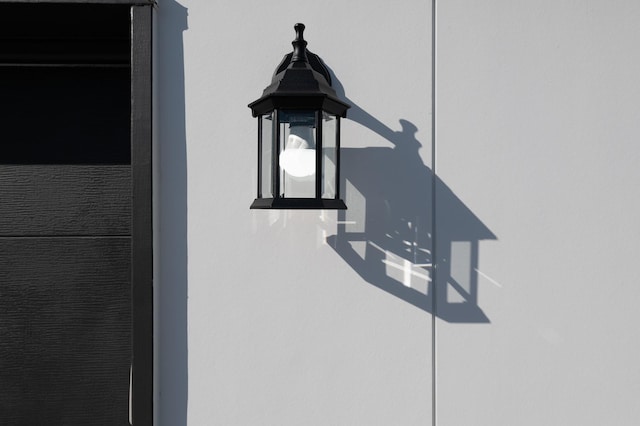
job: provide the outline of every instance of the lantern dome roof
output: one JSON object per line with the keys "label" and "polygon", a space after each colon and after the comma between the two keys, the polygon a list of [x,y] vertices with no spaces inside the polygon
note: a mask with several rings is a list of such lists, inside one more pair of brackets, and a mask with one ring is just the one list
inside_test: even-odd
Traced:
{"label": "lantern dome roof", "polygon": [[292,43],[294,50],[285,56],[274,72],[270,85],[265,88],[261,97],[249,105],[254,116],[266,113],[276,108],[311,109],[320,109],[344,117],[350,105],[340,100],[332,86],[332,82],[330,72],[320,57],[306,49],[307,43],[303,38],[304,24],[299,23],[294,26],[296,33],[296,38]]}

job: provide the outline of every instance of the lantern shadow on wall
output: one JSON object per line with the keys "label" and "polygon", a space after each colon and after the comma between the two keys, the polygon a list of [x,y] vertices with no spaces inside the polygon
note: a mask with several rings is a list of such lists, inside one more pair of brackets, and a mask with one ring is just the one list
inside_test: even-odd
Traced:
{"label": "lantern shadow on wall", "polygon": [[[304,24],[295,24],[296,37],[292,44],[295,50],[284,57],[260,98],[249,105],[258,121],[257,197],[250,207],[260,209],[338,209],[338,230],[326,240],[346,262],[367,282],[449,322],[490,322],[478,304],[478,281],[479,241],[497,238],[422,161],[418,151],[422,145],[416,138],[417,127],[407,120],[400,120],[401,130],[394,131],[347,98],[340,82],[320,58],[308,51],[303,35]],[[350,107],[348,117],[392,143],[392,147],[342,148],[340,144],[340,119]],[[341,187],[346,189],[348,212],[341,196]],[[434,262],[437,266],[436,283],[431,281]],[[435,222],[437,238],[433,238],[431,229]],[[435,240],[436,250],[431,250]]]}
{"label": "lantern shadow on wall", "polygon": [[[347,119],[358,123],[389,141],[394,147],[342,148],[341,184],[345,190],[346,200],[349,210],[339,211],[337,233],[327,238],[328,244],[367,282],[409,303],[446,321],[456,323],[489,323],[489,319],[478,305],[478,281],[479,241],[497,238],[431,169],[424,164],[419,154],[421,143],[416,139],[417,127],[407,120],[400,120],[401,130],[394,131],[347,98],[338,79],[332,74],[336,91],[340,97],[352,105]],[[436,283],[431,282],[433,260],[432,215],[436,215],[436,245],[437,266]],[[434,206],[432,192],[435,188],[436,195]]]}

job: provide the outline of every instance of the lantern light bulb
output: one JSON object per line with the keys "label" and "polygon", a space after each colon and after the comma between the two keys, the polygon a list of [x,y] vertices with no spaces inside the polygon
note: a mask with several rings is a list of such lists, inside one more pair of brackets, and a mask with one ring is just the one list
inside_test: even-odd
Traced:
{"label": "lantern light bulb", "polygon": [[285,147],[279,156],[279,162],[281,167],[290,175],[298,178],[302,178],[314,175],[316,167],[315,151],[313,141],[313,128],[306,126],[291,126]]}

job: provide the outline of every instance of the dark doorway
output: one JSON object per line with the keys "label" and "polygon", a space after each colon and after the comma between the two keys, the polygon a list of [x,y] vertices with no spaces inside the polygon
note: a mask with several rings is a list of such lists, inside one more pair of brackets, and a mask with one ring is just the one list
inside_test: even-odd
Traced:
{"label": "dark doorway", "polygon": [[[151,382],[132,381],[132,370],[138,372],[134,359],[151,362],[150,331],[151,281],[141,293],[135,276],[150,276],[151,256],[138,263],[135,258],[140,232],[134,233],[134,223],[151,222],[150,202],[135,200],[145,190],[150,201],[150,183],[139,184],[140,149],[135,144],[148,143],[145,165],[150,163],[150,139],[141,135],[139,121],[132,120],[132,104],[140,90],[133,84],[136,78],[130,58],[134,49],[131,5],[11,3],[0,6],[0,195],[0,425],[83,425],[129,425],[132,388],[143,388],[151,401]],[[136,352],[136,322],[143,311],[146,316],[145,350]],[[145,247],[150,248],[150,231],[145,233]],[[136,295],[147,295],[135,303]],[[141,275],[140,267],[149,272]]]}

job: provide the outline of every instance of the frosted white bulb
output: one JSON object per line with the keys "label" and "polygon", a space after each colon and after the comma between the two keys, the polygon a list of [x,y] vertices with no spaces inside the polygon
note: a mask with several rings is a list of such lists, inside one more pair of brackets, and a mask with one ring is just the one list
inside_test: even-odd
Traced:
{"label": "frosted white bulb", "polygon": [[290,128],[290,132],[284,149],[279,156],[279,162],[281,167],[291,176],[301,178],[310,176],[315,174],[316,159],[315,158],[315,150],[313,144],[313,128],[301,126],[295,126]]}

